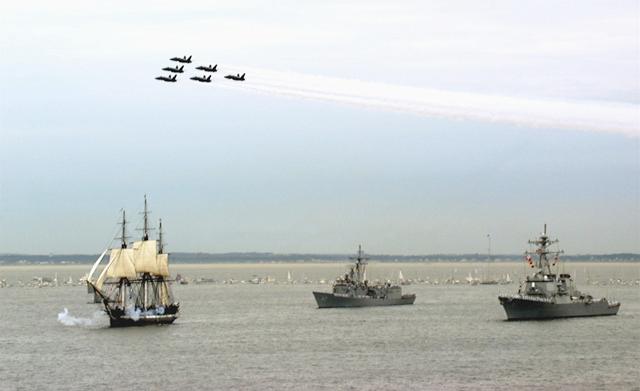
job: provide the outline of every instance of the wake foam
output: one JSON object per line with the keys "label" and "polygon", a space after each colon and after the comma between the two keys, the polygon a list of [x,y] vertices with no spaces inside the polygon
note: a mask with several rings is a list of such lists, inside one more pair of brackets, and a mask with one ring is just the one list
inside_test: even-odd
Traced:
{"label": "wake foam", "polygon": [[69,314],[68,308],[64,308],[63,312],[58,313],[57,320],[61,323],[66,326],[79,326],[86,327],[93,326],[97,325],[104,316],[104,313],[101,311],[97,311],[93,314],[92,318],[85,318],[75,317]]}

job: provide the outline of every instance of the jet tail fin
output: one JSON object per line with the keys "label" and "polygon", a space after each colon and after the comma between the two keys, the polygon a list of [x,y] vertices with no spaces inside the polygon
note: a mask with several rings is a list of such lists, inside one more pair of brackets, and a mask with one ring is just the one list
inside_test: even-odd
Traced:
{"label": "jet tail fin", "polygon": [[180,70],[183,70],[184,69],[184,65],[180,67]]}
{"label": "jet tail fin", "polygon": [[192,56],[190,55],[187,59],[187,60],[191,60]]}
{"label": "jet tail fin", "polygon": [[207,80],[211,80],[211,76],[210,74],[207,78]]}
{"label": "jet tail fin", "polygon": [[218,64],[214,65],[213,70],[217,70],[217,65]]}
{"label": "jet tail fin", "polygon": [[245,77],[245,73],[243,73],[241,77],[241,78],[243,81]]}
{"label": "jet tail fin", "polygon": [[176,80],[177,76],[178,75],[173,75],[172,79],[175,80]]}

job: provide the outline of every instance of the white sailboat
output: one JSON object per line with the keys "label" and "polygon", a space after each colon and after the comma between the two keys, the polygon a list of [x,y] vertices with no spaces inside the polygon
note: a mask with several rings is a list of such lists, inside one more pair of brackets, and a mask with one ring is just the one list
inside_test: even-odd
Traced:
{"label": "white sailboat", "polygon": [[407,279],[405,279],[401,270],[400,270],[398,274],[398,283],[401,285],[410,285],[411,283],[411,281]]}

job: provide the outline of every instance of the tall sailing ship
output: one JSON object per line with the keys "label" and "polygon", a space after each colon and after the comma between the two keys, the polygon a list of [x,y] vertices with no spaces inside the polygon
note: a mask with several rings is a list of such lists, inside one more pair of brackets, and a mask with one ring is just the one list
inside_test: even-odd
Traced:
{"label": "tall sailing ship", "polygon": [[[118,247],[106,249],[95,262],[88,276],[87,282],[89,291],[94,295],[94,302],[103,304],[105,311],[109,317],[111,327],[141,326],[152,324],[170,324],[178,318],[179,304],[175,301],[170,287],[169,256],[164,250],[162,236],[162,221],[159,219],[158,240],[149,239],[150,227],[148,217],[147,200],[145,195],[144,203],[142,237],[131,244],[127,243],[125,210],[122,214],[120,243]],[[98,275],[97,270],[108,252],[110,259]]]}

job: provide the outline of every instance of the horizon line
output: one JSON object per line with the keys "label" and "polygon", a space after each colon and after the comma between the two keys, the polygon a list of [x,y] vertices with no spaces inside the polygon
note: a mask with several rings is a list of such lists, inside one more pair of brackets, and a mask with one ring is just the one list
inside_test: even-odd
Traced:
{"label": "horizon line", "polygon": [[[196,251],[171,251],[167,254],[200,255],[210,255],[214,256],[235,255],[258,255],[281,256],[349,256],[354,255],[351,253],[327,253],[305,252],[280,252],[258,251],[238,251],[218,252]],[[489,254],[477,252],[451,253],[446,253],[421,253],[405,254],[383,253],[373,254],[375,253],[365,253],[369,256],[391,257],[395,256],[400,257],[422,257],[445,256],[486,256],[490,258],[496,257],[513,256],[521,256],[525,253],[501,253]],[[92,256],[99,255],[101,252],[93,253],[50,253],[46,254],[38,253],[29,253],[10,252],[6,253],[0,253],[0,257],[9,256],[57,257],[68,256]],[[640,252],[628,252],[623,251],[619,252],[591,253],[566,253],[562,256],[602,256],[625,255],[631,255],[640,257]]]}

